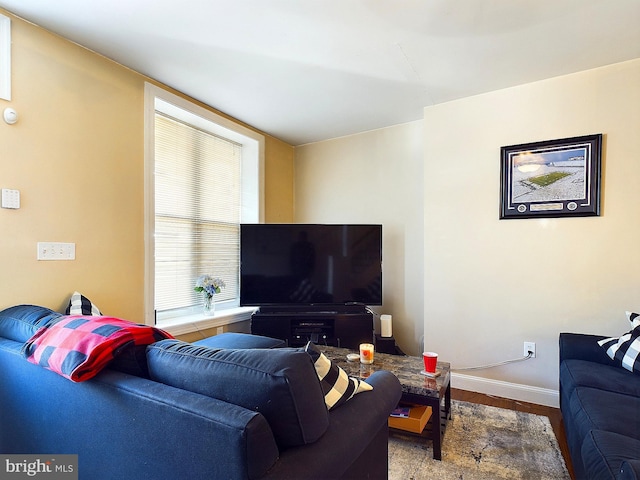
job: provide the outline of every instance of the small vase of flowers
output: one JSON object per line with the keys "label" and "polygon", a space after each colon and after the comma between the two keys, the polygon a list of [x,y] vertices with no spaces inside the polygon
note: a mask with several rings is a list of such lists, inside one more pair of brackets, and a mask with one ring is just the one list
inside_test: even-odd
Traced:
{"label": "small vase of flowers", "polygon": [[221,279],[217,277],[212,277],[211,275],[205,274],[197,278],[194,289],[195,291],[203,294],[203,304],[204,314],[213,315],[215,311],[215,306],[214,295],[221,292],[222,288],[226,288],[225,282]]}

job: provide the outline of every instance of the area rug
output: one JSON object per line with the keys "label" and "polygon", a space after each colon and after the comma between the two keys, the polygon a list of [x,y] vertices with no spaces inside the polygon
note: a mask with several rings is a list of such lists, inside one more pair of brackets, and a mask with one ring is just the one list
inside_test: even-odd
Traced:
{"label": "area rug", "polygon": [[392,433],[389,440],[389,480],[493,480],[500,479],[543,480],[570,480],[569,475],[548,417],[493,407],[452,400],[452,419],[448,422],[442,445],[442,461],[434,460],[431,441],[408,435]]}

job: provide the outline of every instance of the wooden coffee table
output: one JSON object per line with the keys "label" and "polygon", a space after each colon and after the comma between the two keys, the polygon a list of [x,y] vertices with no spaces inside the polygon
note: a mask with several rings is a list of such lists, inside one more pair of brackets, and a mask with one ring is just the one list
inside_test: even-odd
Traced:
{"label": "wooden coffee table", "polygon": [[365,379],[377,370],[387,370],[394,374],[399,380],[402,387],[402,395],[401,402],[413,404],[431,406],[432,414],[428,424],[420,435],[425,438],[431,439],[433,443],[433,458],[441,461],[441,445],[447,422],[451,414],[450,407],[451,403],[450,380],[450,363],[438,361],[437,368],[441,373],[437,378],[430,378],[420,373],[424,368],[422,358],[418,357],[386,354],[376,352],[374,356],[374,364],[366,365],[356,362],[347,361],[346,354],[355,353],[351,350],[342,348],[317,345],[324,354],[346,371],[349,376]]}

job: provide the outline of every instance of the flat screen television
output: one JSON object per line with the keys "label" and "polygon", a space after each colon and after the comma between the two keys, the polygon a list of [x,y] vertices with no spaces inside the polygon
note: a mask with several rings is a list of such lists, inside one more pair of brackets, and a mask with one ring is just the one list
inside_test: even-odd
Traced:
{"label": "flat screen television", "polygon": [[240,231],[240,305],[245,306],[298,306],[317,305],[321,306],[354,304],[382,305],[382,225],[332,224],[242,224]]}

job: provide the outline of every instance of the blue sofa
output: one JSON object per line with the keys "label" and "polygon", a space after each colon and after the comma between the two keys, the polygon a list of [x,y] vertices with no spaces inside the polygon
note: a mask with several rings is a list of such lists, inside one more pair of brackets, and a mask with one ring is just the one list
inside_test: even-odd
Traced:
{"label": "blue sofa", "polygon": [[597,342],[606,338],[601,336],[570,333],[561,333],[559,340],[559,369],[560,406],[575,477],[579,480],[586,479],[602,480],[609,479],[640,479],[640,376],[621,367],[611,359]]}
{"label": "blue sofa", "polygon": [[167,480],[184,479],[288,479],[387,478],[387,416],[398,402],[401,392],[399,381],[390,372],[377,372],[366,380],[374,387],[372,391],[360,393],[338,408],[328,411],[324,403],[324,395],[310,356],[301,349],[283,348],[271,349],[275,340],[241,334],[222,335],[191,344],[174,340],[163,340],[123,356],[89,380],[76,383],[26,360],[21,352],[23,345],[40,326],[58,314],[42,307],[18,306],[0,312],[0,454],[78,454],[79,478],[88,480],[139,479]]}

